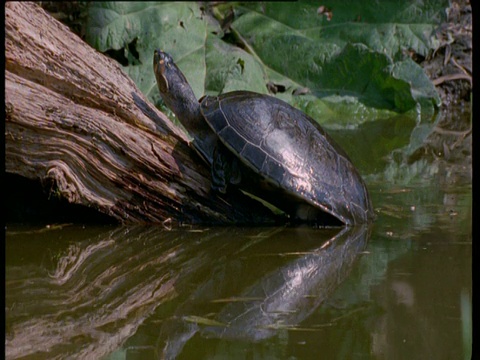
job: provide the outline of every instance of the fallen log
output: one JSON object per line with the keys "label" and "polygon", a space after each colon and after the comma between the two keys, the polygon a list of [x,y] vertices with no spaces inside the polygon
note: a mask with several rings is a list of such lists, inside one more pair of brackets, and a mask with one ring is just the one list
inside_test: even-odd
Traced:
{"label": "fallen log", "polygon": [[210,190],[210,170],[189,146],[186,136],[173,125],[166,116],[150,104],[116,62],[95,50],[37,5],[25,2],[6,2],[5,10],[5,172],[55,185],[51,191],[72,203],[94,208],[120,222],[141,222],[156,223],[168,221],[187,223],[224,223],[267,222],[273,219],[271,213],[240,192],[222,198]]}

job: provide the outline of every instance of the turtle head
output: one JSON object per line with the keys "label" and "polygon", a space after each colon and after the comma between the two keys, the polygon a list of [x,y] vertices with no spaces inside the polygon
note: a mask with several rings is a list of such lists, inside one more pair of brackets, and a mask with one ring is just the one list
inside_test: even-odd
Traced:
{"label": "turtle head", "polygon": [[185,121],[193,121],[193,118],[198,116],[199,104],[192,89],[184,75],[174,62],[172,57],[167,53],[158,49],[154,51],[153,67],[159,91],[166,105],[172,110],[182,123]]}
{"label": "turtle head", "polygon": [[185,98],[189,100],[194,94],[187,80],[184,75],[174,62],[172,57],[167,53],[157,49],[154,53],[154,58],[153,67],[159,90],[163,98],[170,108],[167,98],[174,99],[180,99]]}
{"label": "turtle head", "polygon": [[153,64],[154,72],[157,82],[160,91],[162,95],[168,93],[169,89],[169,85],[168,78],[172,76],[171,72],[178,72],[180,71],[176,66],[173,61],[172,57],[168,54],[158,49],[154,51],[154,57]]}

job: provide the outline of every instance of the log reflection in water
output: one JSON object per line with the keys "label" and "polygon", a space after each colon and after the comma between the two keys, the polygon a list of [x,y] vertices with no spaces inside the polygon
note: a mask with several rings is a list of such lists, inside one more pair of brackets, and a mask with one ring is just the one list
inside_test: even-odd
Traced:
{"label": "log reflection in water", "polygon": [[[55,358],[100,358],[119,348],[136,330],[158,305],[178,295],[178,278],[186,279],[198,269],[203,267],[210,262],[209,239],[219,236],[223,231],[210,231],[201,236],[183,231],[165,231],[152,227],[127,227],[105,232],[83,241],[74,243],[57,254],[45,244],[45,253],[49,254],[53,269],[22,259],[21,264],[6,265],[6,358],[11,359],[29,356]],[[9,237],[7,232],[7,247],[20,246],[22,239]]]}

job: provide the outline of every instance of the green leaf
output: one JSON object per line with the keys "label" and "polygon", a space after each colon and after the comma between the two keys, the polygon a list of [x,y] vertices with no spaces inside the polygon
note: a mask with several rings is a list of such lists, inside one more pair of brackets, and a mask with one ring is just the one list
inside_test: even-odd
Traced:
{"label": "green leaf", "polygon": [[221,30],[216,22],[205,14],[197,3],[171,2],[115,3],[105,2],[93,2],[89,10],[89,21],[86,40],[100,51],[124,49],[127,59],[131,59],[130,45],[133,41],[139,58],[137,62],[130,60],[124,69],[135,82],[141,91],[155,104],[160,104],[160,97],[153,74],[152,61],[154,49],[160,48],[170,53],[192,87],[197,97],[207,94],[216,94],[241,89],[266,93],[265,77],[261,66],[251,55],[239,48],[221,41],[215,34],[220,34]]}
{"label": "green leaf", "polygon": [[267,93],[266,81],[266,77],[260,64],[247,52],[235,46],[228,44],[213,36],[209,36],[207,41],[206,52],[207,78],[206,80],[205,93],[211,95],[216,95],[236,90],[247,90],[262,93]]}
{"label": "green leaf", "polygon": [[[333,115],[343,126],[364,122],[367,114],[384,118],[393,115],[387,111],[402,112],[414,110],[418,103],[425,116],[432,116],[433,108],[441,103],[434,87],[421,68],[409,58],[402,56],[402,50],[411,49],[421,54],[426,54],[438,45],[434,40],[433,33],[436,24],[444,15],[445,2],[428,3],[423,5],[412,2],[394,2],[377,3],[362,1],[358,2],[326,2],[322,3],[334,13],[331,22],[317,12],[318,4],[309,2],[293,3],[246,3],[238,12],[232,27],[239,37],[261,60],[271,80],[287,88],[287,93],[278,97],[298,106],[323,124],[331,124]],[[300,99],[293,95],[298,88],[310,89],[311,96]],[[345,100],[337,113],[339,98]]]}
{"label": "green leaf", "polygon": [[[374,1],[340,1],[330,0],[319,3],[310,1],[288,2],[266,2],[244,3],[237,13],[239,17],[233,25],[238,29],[249,43],[256,41],[250,33],[245,33],[240,29],[252,29],[261,34],[268,33],[280,35],[289,34],[317,41],[342,48],[348,43],[361,43],[371,49],[384,53],[392,57],[403,50],[410,49],[424,56],[430,51],[440,45],[434,36],[434,30],[446,17],[446,9],[449,5],[447,0],[434,1],[398,1],[394,0]],[[326,15],[318,12],[320,5],[332,14],[330,21]]]}
{"label": "green leaf", "polygon": [[440,101],[433,85],[417,64],[401,55],[402,49],[411,49],[423,55],[436,47],[432,33],[435,25],[444,15],[445,1],[423,3],[388,1],[379,4],[367,1],[351,2],[326,2],[322,3],[333,15],[330,21],[317,11],[319,4],[311,2],[289,3],[248,3],[241,7],[232,3],[224,6],[235,10],[236,18],[231,27],[249,52],[226,42],[219,37],[224,34],[219,25],[197,2],[145,2],[135,3],[115,2],[91,3],[86,40],[101,51],[122,50],[128,65],[123,68],[134,80],[145,95],[156,104],[161,103],[152,71],[151,59],[154,49],[160,48],[170,53],[189,81],[197,97],[207,94],[217,94],[240,89],[266,93],[268,82],[283,86],[286,92],[279,92],[276,96],[305,111],[321,123],[332,128],[350,126],[378,118],[388,118],[399,112],[415,111],[418,105],[420,111],[429,116]]}
{"label": "green leaf", "polygon": [[203,95],[206,76],[205,51],[207,36],[210,26],[196,3],[158,2],[94,2],[90,5],[86,41],[100,51],[128,49],[130,44],[135,41],[135,49],[138,54],[138,64],[130,64],[124,68],[128,75],[134,80],[141,91],[156,104],[160,98],[154,76],[152,62],[154,50],[159,48],[169,52],[184,72],[197,96]]}

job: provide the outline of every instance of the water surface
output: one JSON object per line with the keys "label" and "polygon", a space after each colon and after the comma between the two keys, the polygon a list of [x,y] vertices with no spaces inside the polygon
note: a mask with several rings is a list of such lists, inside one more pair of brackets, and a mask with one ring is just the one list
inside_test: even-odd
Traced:
{"label": "water surface", "polygon": [[472,283],[471,186],[446,186],[434,183],[402,186],[370,182],[369,187],[378,217],[373,226],[344,229],[229,227],[166,229],[159,227],[132,226],[102,227],[70,225],[43,227],[6,225],[6,358],[11,359],[61,359],[65,358],[98,359],[149,359],[166,358],[191,359],[469,359],[472,339]]}

